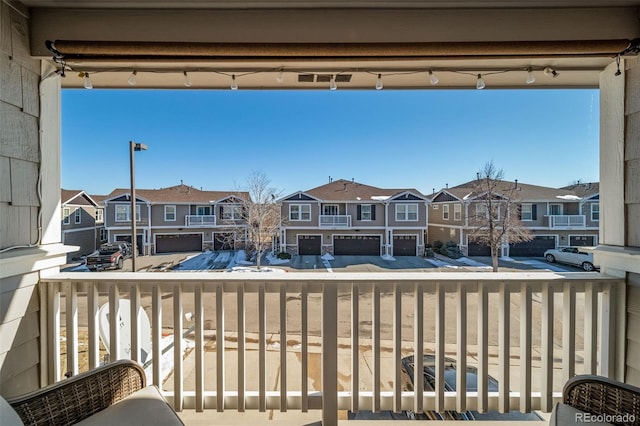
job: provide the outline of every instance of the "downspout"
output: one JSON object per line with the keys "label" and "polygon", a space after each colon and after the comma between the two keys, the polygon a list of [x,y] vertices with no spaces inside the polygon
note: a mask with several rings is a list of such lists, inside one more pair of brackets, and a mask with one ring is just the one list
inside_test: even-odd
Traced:
{"label": "downspout", "polygon": [[[147,201],[148,215],[148,219],[147,234],[144,243],[145,249],[146,249],[144,254],[151,255],[150,245],[151,237],[152,216],[151,215],[152,210],[151,209],[151,203]],[[177,205],[176,207],[176,216],[177,214]]]}
{"label": "downspout", "polygon": [[391,255],[392,249],[390,240],[391,240],[389,225],[388,226],[389,218],[389,201],[388,200],[384,201],[383,202],[383,203],[385,207],[385,233],[384,238],[386,242],[385,247],[385,254]]}

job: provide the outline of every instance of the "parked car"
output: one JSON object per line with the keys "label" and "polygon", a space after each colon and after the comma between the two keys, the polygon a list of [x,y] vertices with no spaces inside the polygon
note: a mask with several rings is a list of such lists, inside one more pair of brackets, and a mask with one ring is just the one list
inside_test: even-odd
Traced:
{"label": "parked car", "polygon": [[[470,410],[462,413],[454,411],[447,411],[443,413],[432,411],[427,411],[420,413],[409,411],[405,413],[408,418],[414,420],[428,419],[433,420],[470,420],[513,421],[538,421],[543,420],[535,413],[522,413],[514,410],[508,413],[500,413],[496,411],[486,413]],[[425,354],[423,357],[424,391],[435,391],[435,355]],[[445,391],[456,391],[456,360],[445,357],[444,384]],[[409,356],[402,359],[402,367],[403,387],[408,390],[413,390],[414,366],[414,356]],[[466,366],[466,386],[468,392],[478,392],[478,373],[476,367]],[[488,375],[487,392],[499,392],[498,380]]]}
{"label": "parked car", "polygon": [[89,270],[94,271],[102,270],[110,268],[122,269],[124,261],[124,259],[130,256],[132,251],[130,243],[119,241],[112,243],[105,243],[100,246],[99,250],[86,257],[86,265]]}
{"label": "parked car", "polygon": [[556,249],[549,249],[544,252],[544,257],[548,262],[552,263],[556,262],[569,264],[580,267],[586,271],[593,271],[600,268],[595,264],[593,258],[593,254],[585,251],[583,247],[561,247]]}
{"label": "parked car", "polygon": [[[410,419],[455,420],[474,420],[476,415],[471,411],[467,411],[460,413],[453,411],[447,411],[442,413],[434,412],[416,413],[408,412],[407,414]],[[435,378],[436,374],[435,367],[436,360],[434,355],[426,353],[423,357],[423,370],[424,378],[423,382],[425,391],[435,391]],[[445,358],[444,383],[444,391],[456,391],[456,360],[449,358]],[[405,385],[409,390],[413,390],[414,371],[414,356],[409,356],[402,359],[402,369]],[[477,392],[477,369],[469,366],[467,370],[466,378],[467,382],[467,391],[472,392]],[[498,392],[498,381],[489,375],[488,380],[488,392]]]}

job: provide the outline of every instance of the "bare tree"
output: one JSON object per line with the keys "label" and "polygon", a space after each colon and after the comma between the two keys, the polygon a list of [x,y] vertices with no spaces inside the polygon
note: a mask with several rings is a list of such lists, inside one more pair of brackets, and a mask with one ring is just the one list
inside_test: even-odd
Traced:
{"label": "bare tree", "polygon": [[491,160],[487,162],[477,176],[474,189],[475,195],[475,212],[470,212],[471,224],[473,228],[471,234],[478,243],[488,245],[491,250],[493,272],[498,272],[498,259],[502,245],[506,243],[516,243],[529,241],[533,238],[530,230],[523,225],[520,219],[520,206],[518,194],[517,182],[508,182],[503,180],[504,174],[502,169],[497,169]]}
{"label": "bare tree", "polygon": [[281,192],[275,188],[271,187],[271,182],[264,172],[258,171],[252,171],[248,177],[246,183],[245,193],[248,197],[238,197],[241,201],[242,215],[243,221],[246,226],[246,241],[247,249],[254,251],[256,256],[256,262],[258,269],[260,269],[262,256],[272,247],[273,239],[278,233],[280,222],[280,206],[277,200],[281,197]]}

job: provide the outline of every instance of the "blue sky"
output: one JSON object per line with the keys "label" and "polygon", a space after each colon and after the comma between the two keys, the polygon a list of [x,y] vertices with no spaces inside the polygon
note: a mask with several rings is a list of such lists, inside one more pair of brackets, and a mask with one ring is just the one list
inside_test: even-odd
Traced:
{"label": "blue sky", "polygon": [[136,154],[136,187],[141,188],[160,188],[183,183],[207,190],[232,190],[242,188],[251,171],[263,171],[284,195],[328,183],[329,177],[351,179],[374,186],[392,188],[415,188],[425,193],[471,180],[487,161],[503,169],[506,179],[537,185],[560,187],[576,181],[599,181],[599,94],[597,90],[544,90],[296,91],[116,90],[65,89],[62,95],[62,188],[83,189],[92,194],[106,194],[115,188],[129,186],[129,140],[147,144],[150,150]]}

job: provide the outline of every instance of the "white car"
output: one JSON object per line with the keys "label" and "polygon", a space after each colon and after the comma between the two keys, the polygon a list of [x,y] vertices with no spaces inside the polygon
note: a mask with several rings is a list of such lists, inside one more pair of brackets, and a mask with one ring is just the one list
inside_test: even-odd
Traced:
{"label": "white car", "polygon": [[552,263],[556,262],[574,265],[580,267],[586,271],[593,271],[600,268],[594,264],[593,254],[585,251],[578,247],[561,247],[556,249],[549,249],[544,252],[544,257],[548,262]]}

